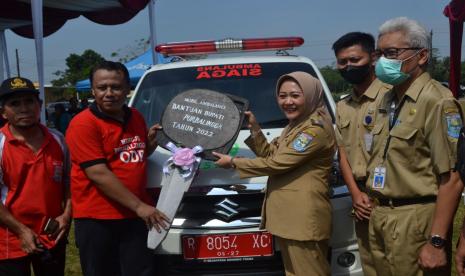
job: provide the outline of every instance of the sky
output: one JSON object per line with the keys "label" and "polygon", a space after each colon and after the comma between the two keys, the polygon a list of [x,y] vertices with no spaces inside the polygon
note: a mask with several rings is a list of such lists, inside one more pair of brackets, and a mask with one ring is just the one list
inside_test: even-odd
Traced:
{"label": "sky", "polygon": [[[343,34],[353,31],[369,32],[376,36],[380,25],[388,19],[401,16],[406,16],[418,21],[428,30],[433,30],[433,47],[438,48],[441,56],[449,56],[449,32],[448,19],[443,14],[443,9],[451,0],[284,0],[157,0],[155,24],[157,35],[157,43],[232,38],[247,38],[289,36],[302,36],[305,40],[304,45],[292,51],[292,53],[309,57],[320,67],[334,64],[334,54],[331,49],[332,43]],[[52,72],[66,69],[65,59],[72,53],[81,54],[87,49],[91,49],[111,60],[111,53],[116,52],[125,53],[135,46],[140,39],[146,39],[150,36],[148,13],[147,7],[131,20],[121,25],[108,26],[96,24],[82,17],[68,21],[60,30],[44,39],[45,80],[46,84],[57,77]],[[37,71],[34,41],[19,36],[8,30],[6,35],[11,74],[16,75],[15,49],[18,49],[21,75],[36,81]]]}

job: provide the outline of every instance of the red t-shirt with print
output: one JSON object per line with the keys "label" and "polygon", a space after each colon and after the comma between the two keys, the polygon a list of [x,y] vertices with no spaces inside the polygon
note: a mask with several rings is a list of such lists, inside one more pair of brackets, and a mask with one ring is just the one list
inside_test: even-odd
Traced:
{"label": "red t-shirt with print", "polygon": [[86,109],[75,116],[69,125],[66,135],[66,139],[71,155],[72,166],[71,171],[71,195],[74,218],[119,219],[136,217],[135,213],[111,199],[98,189],[85,173],[85,169],[94,165],[104,163],[115,174],[128,190],[146,203],[153,204],[146,190],[146,146],[147,128],[143,117],[136,109],[124,107],[125,115],[124,122],[120,122],[100,112],[95,104]]}

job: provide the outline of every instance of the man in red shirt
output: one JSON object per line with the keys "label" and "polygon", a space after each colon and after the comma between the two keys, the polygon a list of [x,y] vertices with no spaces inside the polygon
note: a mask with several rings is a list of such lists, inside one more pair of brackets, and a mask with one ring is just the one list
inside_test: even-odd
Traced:
{"label": "man in red shirt", "polygon": [[30,80],[18,77],[5,80],[0,87],[0,104],[2,108],[2,116],[8,123],[0,129],[0,187],[1,191],[0,214],[0,276],[15,275],[25,276],[31,274],[31,263],[36,276],[54,275],[64,275],[66,237],[64,235],[68,229],[71,217],[71,205],[69,197],[69,157],[63,136],[57,131],[49,129],[39,123],[41,102],[37,91]]}
{"label": "man in red shirt", "polygon": [[152,275],[153,254],[147,247],[147,230],[154,226],[157,230],[167,225],[168,219],[165,215],[156,209],[146,190],[146,159],[156,148],[155,136],[157,125],[148,130],[141,114],[136,109],[126,107],[126,99],[130,89],[129,75],[125,65],[116,62],[106,61],[94,67],[90,75],[92,91],[95,101],[91,106],[74,117],[67,130],[66,139],[70,149],[72,162],[71,187],[76,243],[79,249],[82,269],[85,276],[110,275],[114,273],[121,275]]}

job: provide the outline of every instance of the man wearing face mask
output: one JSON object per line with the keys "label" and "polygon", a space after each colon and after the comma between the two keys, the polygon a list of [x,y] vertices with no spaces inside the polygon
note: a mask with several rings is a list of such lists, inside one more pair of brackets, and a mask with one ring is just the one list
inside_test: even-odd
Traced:
{"label": "man wearing face mask", "polygon": [[337,61],[337,68],[344,79],[353,85],[353,90],[351,95],[338,102],[336,111],[337,139],[341,172],[352,197],[355,220],[355,227],[364,275],[376,275],[373,264],[369,247],[368,232],[368,221],[373,204],[366,193],[365,185],[367,178],[366,169],[372,142],[371,131],[374,125],[376,105],[390,86],[383,83],[376,78],[374,70],[375,58],[375,41],[372,35],[359,32],[350,32],[341,37],[332,45]]}
{"label": "man wearing face mask", "polygon": [[459,200],[463,185],[454,169],[456,161],[456,143],[462,123],[461,109],[449,90],[431,78],[426,71],[429,55],[429,33],[415,21],[404,17],[389,20],[380,27],[377,51],[376,75],[382,81],[393,85],[392,89],[385,94],[378,105],[375,125],[372,131],[373,137],[373,151],[368,164],[369,178],[367,182],[368,194],[373,197],[375,204],[370,216],[369,229],[370,247],[377,275],[450,275],[450,240],[449,229]]}

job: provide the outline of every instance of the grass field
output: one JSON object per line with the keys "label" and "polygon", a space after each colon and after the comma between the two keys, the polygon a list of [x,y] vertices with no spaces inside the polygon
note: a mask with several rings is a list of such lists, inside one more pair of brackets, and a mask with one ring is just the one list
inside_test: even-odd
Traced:
{"label": "grass field", "polygon": [[[79,261],[79,255],[77,249],[75,245],[74,236],[74,229],[72,228],[70,232],[69,240],[69,244],[67,249],[66,271],[65,275],[70,276],[78,276],[82,275],[81,269]],[[462,221],[465,214],[465,207],[462,200],[461,202],[454,220],[454,224],[453,243],[452,241],[453,249],[453,257],[455,254],[455,246],[457,242],[458,236],[458,232],[462,224]],[[456,275],[454,258],[453,258],[452,271],[452,275]]]}
{"label": "grass field", "polygon": [[71,227],[70,233],[68,238],[69,242],[67,249],[66,261],[65,270],[65,275],[68,276],[78,276],[82,275],[82,273],[79,258],[79,254],[77,249],[75,245],[74,232],[74,222]]}

